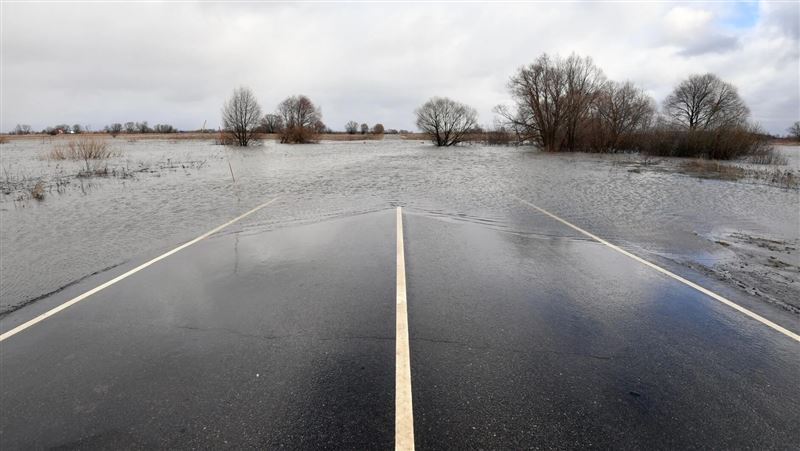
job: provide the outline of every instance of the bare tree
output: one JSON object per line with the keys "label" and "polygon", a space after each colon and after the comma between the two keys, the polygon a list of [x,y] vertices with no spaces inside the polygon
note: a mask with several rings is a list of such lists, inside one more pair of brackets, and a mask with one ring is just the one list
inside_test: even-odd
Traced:
{"label": "bare tree", "polygon": [[234,144],[242,147],[247,146],[253,138],[262,116],[261,108],[258,104],[254,94],[248,87],[239,87],[234,90],[232,95],[222,108],[222,124],[224,129],[233,139]]}
{"label": "bare tree", "polygon": [[178,131],[172,125],[168,124],[158,124],[153,127],[154,132],[157,133],[161,133],[166,134],[171,133],[175,133]]}
{"label": "bare tree", "polygon": [[566,75],[559,67],[558,61],[543,53],[533,64],[522,67],[509,79],[508,88],[515,103],[515,111],[501,105],[495,108],[495,112],[503,118],[510,129],[514,131],[520,141],[532,141],[547,151],[556,151],[560,149],[563,138],[567,111],[567,84]]}
{"label": "bare tree", "polygon": [[354,121],[348,121],[345,126],[345,131],[349,134],[356,134],[358,130],[358,123]]}
{"label": "bare tree", "polygon": [[463,141],[465,136],[477,123],[477,111],[471,107],[446,98],[434,97],[418,108],[415,112],[417,117],[416,124],[418,128],[428,135],[437,146],[451,146]]}
{"label": "bare tree", "polygon": [[284,126],[281,132],[280,142],[285,143],[305,143],[314,141],[317,137],[316,126],[317,122],[321,120],[321,112],[313,103],[309,98],[303,95],[298,95],[287,98],[279,104],[277,114],[281,117]]}
{"label": "bare tree", "polygon": [[595,112],[599,127],[596,145],[604,150],[616,150],[626,143],[634,132],[643,131],[651,125],[655,114],[655,101],[643,91],[630,82],[621,83],[615,82],[608,82],[596,100]]}
{"label": "bare tree", "polygon": [[383,124],[379,123],[378,123],[374,125],[372,129],[372,133],[378,135],[383,135],[385,131]]}
{"label": "bare tree", "polygon": [[122,124],[118,123],[114,123],[109,125],[105,128],[107,132],[108,133],[112,135],[112,137],[116,137],[121,131],[123,127]]}
{"label": "bare tree", "polygon": [[330,130],[325,123],[321,120],[317,120],[314,125],[314,131],[318,134],[328,133]]}
{"label": "bare tree", "polygon": [[134,122],[126,122],[124,125],[124,126],[126,133],[134,133],[136,130],[136,126]]}
{"label": "bare tree", "polygon": [[709,73],[702,75],[693,75],[679,84],[669,96],[664,100],[664,112],[671,119],[673,124],[691,131],[700,130],[711,130],[741,126],[745,124],[749,115],[749,109],[739,95],[735,87],[729,83],[723,81],[713,74]]}
{"label": "bare tree", "polygon": [[588,57],[582,58],[574,54],[565,59],[558,56],[552,57],[544,53],[534,63],[520,68],[509,80],[508,87],[516,108],[512,110],[505,106],[499,106],[494,109],[504,120],[504,124],[522,141],[531,141],[548,151],[558,151],[564,146],[574,151],[579,145],[579,127],[589,117],[592,107],[604,84],[605,79],[603,73]]}
{"label": "bare tree", "polygon": [[787,130],[790,138],[792,138],[797,141],[800,141],[800,121],[795,121]]}
{"label": "bare tree", "polygon": [[279,133],[283,127],[283,123],[281,118],[279,115],[270,113],[265,115],[262,121],[261,126],[265,134],[266,133],[271,133],[269,134]]}
{"label": "bare tree", "polygon": [[31,126],[26,124],[17,124],[13,132],[13,134],[20,135],[26,135],[31,133]]}
{"label": "bare tree", "polygon": [[361,134],[366,134],[368,133],[370,129],[367,123],[362,123],[360,127]]}
{"label": "bare tree", "polygon": [[567,85],[566,97],[567,103],[565,135],[564,145],[571,150],[579,150],[580,145],[579,138],[580,127],[589,118],[591,109],[605,84],[605,77],[601,69],[595,66],[591,58],[587,57],[582,58],[573,53],[562,64],[562,69],[565,73]]}
{"label": "bare tree", "polygon": [[79,124],[74,124],[72,127],[72,132],[77,134],[82,133],[83,129],[81,125]]}
{"label": "bare tree", "polygon": [[136,131],[140,133],[149,133],[151,130],[148,124],[148,121],[143,121],[141,122],[137,122],[135,126],[136,127]]}

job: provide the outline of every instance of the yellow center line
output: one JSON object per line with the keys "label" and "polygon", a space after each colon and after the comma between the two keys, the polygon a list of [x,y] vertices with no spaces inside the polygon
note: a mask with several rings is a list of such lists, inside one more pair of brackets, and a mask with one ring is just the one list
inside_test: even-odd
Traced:
{"label": "yellow center line", "polygon": [[275,202],[278,198],[278,196],[213,229],[201,235],[196,238],[177,247],[110,280],[26,322],[0,335],[0,342],[5,340],[33,326],[102,290],[109,287],[126,278],[173,254],[194,244],[235,223],[248,216]]}
{"label": "yellow center line", "polygon": [[649,267],[698,291],[718,301],[779,332],[796,341],[800,342],[800,335],[793,332],[724,297],[682,277],[668,270],[646,260],[623,249],[539,207],[516,196],[511,195],[518,201],[550,217],[575,230],[612,249]]}
{"label": "yellow center line", "polygon": [[401,207],[397,207],[396,212],[397,231],[396,250],[397,258],[396,281],[396,369],[395,392],[395,450],[414,450],[413,412],[412,403],[409,341],[407,308],[403,229],[402,222],[402,212]]}

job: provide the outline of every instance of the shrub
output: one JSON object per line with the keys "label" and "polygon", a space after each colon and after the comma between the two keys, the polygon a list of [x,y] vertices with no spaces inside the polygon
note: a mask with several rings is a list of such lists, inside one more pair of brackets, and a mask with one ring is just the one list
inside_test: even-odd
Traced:
{"label": "shrub", "polygon": [[31,188],[30,193],[32,198],[38,200],[43,200],[45,196],[45,189],[43,181],[39,181]]}
{"label": "shrub", "polygon": [[89,138],[80,138],[82,139],[71,140],[66,143],[55,145],[46,157],[53,160],[84,160],[87,172],[91,170],[90,161],[106,159],[113,157],[113,152],[107,142],[103,139]]}
{"label": "shrub", "polygon": [[775,152],[766,138],[757,127],[748,125],[712,130],[695,130],[677,129],[664,126],[656,127],[639,135],[639,146],[645,154],[660,156],[689,157],[701,157],[710,159],[727,160],[759,156],[762,160]]}

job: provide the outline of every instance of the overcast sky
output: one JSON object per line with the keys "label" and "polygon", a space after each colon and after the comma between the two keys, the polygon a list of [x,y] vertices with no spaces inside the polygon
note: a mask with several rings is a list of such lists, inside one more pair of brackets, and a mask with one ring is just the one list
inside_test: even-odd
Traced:
{"label": "overcast sky", "polygon": [[693,3],[481,3],[461,4],[335,3],[293,4],[225,3],[2,3],[2,92],[0,130],[9,131],[19,122],[38,130],[57,123],[88,124],[96,131],[108,123],[147,120],[151,124],[167,122],[182,129],[217,128],[222,104],[236,86],[251,86],[265,112],[272,111],[285,96],[304,93],[322,108],[324,123],[340,131],[348,120],[384,124],[387,128],[414,129],[413,109],[433,95],[448,96],[471,105],[479,111],[481,123],[491,125],[493,105],[510,102],[504,85],[518,66],[532,62],[541,52],[590,55],[610,79],[634,81],[660,102],[677,82],[693,73],[713,72],[735,84],[751,109],[753,119],[770,132],[782,134],[789,125],[800,118],[800,2]]}

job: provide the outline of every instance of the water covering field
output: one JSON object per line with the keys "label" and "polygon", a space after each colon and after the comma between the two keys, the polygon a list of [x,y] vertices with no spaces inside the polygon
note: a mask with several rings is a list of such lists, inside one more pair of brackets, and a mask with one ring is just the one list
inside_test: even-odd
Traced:
{"label": "water covering field", "polygon": [[[731,285],[790,311],[800,314],[800,216],[800,191],[759,180],[720,180],[683,174],[678,160],[644,158],[636,155],[546,154],[527,147],[465,146],[440,150],[425,142],[388,138],[382,141],[326,142],[310,145],[283,145],[270,141],[244,149],[214,145],[210,140],[111,140],[114,158],[90,164],[94,175],[85,175],[85,161],[49,161],[45,156],[55,143],[50,139],[13,140],[2,146],[2,194],[0,198],[0,314],[6,313],[88,276],[130,261],[151,257],[197,236],[276,196],[278,201],[236,226],[233,230],[257,231],[382,210],[399,204],[409,211],[455,221],[468,221],[512,233],[551,235],[564,232],[554,223],[532,231],[513,218],[525,208],[518,199],[525,199],[640,255],[658,257],[728,281]],[[800,169],[800,147],[781,147],[789,162],[777,169],[797,174]],[[44,199],[34,199],[29,192],[38,181],[42,184]]]}

